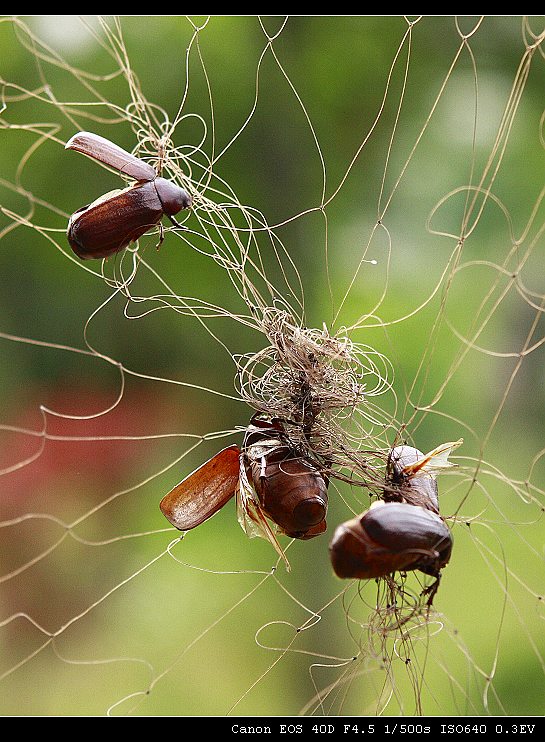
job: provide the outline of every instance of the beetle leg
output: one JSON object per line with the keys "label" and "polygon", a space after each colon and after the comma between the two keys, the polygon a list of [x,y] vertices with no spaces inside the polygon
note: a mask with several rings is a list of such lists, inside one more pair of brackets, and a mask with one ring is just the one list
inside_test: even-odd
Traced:
{"label": "beetle leg", "polygon": [[162,223],[160,221],[159,226],[159,234],[160,236],[159,241],[156,246],[156,248],[158,251],[163,242],[165,238],[164,228]]}
{"label": "beetle leg", "polygon": [[175,227],[183,231],[188,231],[188,228],[181,224],[173,217],[169,215],[167,215],[168,218],[172,223]]}
{"label": "beetle leg", "polygon": [[438,573],[434,582],[423,590],[422,595],[429,595],[428,599],[426,602],[427,607],[431,608],[434,598],[438,590],[441,577],[441,573]]}

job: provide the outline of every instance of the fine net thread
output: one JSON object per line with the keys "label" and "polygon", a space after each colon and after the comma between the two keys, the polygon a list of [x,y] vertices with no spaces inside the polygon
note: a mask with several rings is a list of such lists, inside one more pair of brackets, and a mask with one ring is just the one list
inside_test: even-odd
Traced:
{"label": "fine net thread", "polygon": [[[243,675],[229,712],[248,708],[273,675],[288,661],[310,680],[309,700],[301,706],[303,713],[338,713],[350,707],[350,690],[368,683],[372,690],[357,694],[356,708],[362,713],[425,713],[429,707],[428,666],[433,662],[456,690],[459,713],[507,710],[494,684],[506,608],[514,610],[539,668],[545,665],[534,626],[518,607],[519,595],[539,607],[541,596],[532,578],[507,559],[501,538],[510,531],[538,561],[543,558],[537,541],[524,535],[505,490],[532,507],[525,525],[540,525],[544,492],[535,477],[544,451],[534,454],[526,477],[509,476],[483,456],[524,360],[540,349],[543,294],[532,281],[531,267],[543,239],[539,219],[542,190],[517,238],[509,210],[494,191],[534,60],[542,55],[543,34],[534,32],[528,20],[523,21],[525,48],[495,139],[481,171],[474,155],[467,184],[438,200],[428,222],[429,234],[451,240],[455,247],[443,257],[422,301],[410,301],[393,315],[386,298],[397,285],[388,210],[432,122],[435,111],[464,54],[472,58],[472,36],[478,37],[482,20],[469,33],[456,26],[460,45],[405,159],[391,172],[392,153],[402,137],[399,121],[405,99],[414,33],[422,19],[409,20],[393,60],[378,117],[329,196],[325,196],[327,167],[312,120],[276,49],[290,23],[285,20],[274,34],[259,20],[264,46],[256,67],[255,103],[228,145],[219,148],[206,117],[184,111],[192,77],[190,72],[174,119],[144,96],[124,42],[122,19],[86,24],[89,33],[110,55],[131,96],[130,105],[113,104],[98,88],[108,79],[73,67],[18,19],[3,19],[35,61],[43,84],[30,90],[12,80],[3,80],[3,129],[26,131],[35,137],[12,181],[2,181],[3,190],[23,197],[26,211],[2,205],[4,244],[17,228],[43,239],[108,289],[84,323],[82,347],[9,332],[0,335],[4,341],[94,359],[112,370],[118,380],[118,393],[98,411],[69,413],[41,404],[42,427],[2,424],[3,431],[38,443],[33,452],[3,466],[5,477],[40,460],[49,441],[160,441],[165,437],[187,442],[185,450],[168,464],[119,489],[71,519],[33,510],[2,521],[4,532],[50,523],[53,536],[43,530],[45,545],[4,572],[3,583],[24,586],[26,576],[72,542],[105,553],[107,546],[143,542],[151,545],[151,555],[117,574],[109,585],[98,584],[98,596],[51,628],[35,618],[39,608],[9,612],[1,623],[3,630],[24,624],[35,632],[18,656],[10,657],[2,679],[16,689],[18,673],[41,662],[50,648],[59,662],[76,667],[145,666],[147,674],[136,691],[121,691],[108,708],[110,713],[146,713],[146,701],[175,678],[180,687],[199,663],[198,653],[222,625],[259,602],[269,609],[242,638],[269,656],[253,679]],[[252,569],[248,554],[233,568],[209,567],[202,554],[191,555],[198,531],[162,547],[156,542],[166,528],[94,533],[94,519],[211,442],[242,433],[243,419],[230,430],[109,436],[56,433],[55,421],[102,419],[124,404],[127,381],[180,387],[203,394],[205,399],[243,402],[242,408],[287,420],[291,443],[329,466],[335,476],[330,497],[344,505],[346,515],[366,509],[370,496],[380,496],[389,449],[398,439],[416,442],[430,420],[440,420],[478,443],[473,456],[459,452],[457,468],[441,479],[441,498],[459,550],[473,548],[488,570],[500,597],[493,656],[482,661],[446,617],[429,611],[421,594],[427,578],[414,574],[381,580],[375,587],[335,582],[330,595],[314,597],[291,583],[278,563],[270,569]],[[25,101],[34,101],[63,115],[75,129],[129,123],[137,143],[134,151],[191,192],[195,203],[184,224],[186,232],[174,231],[166,238],[214,263],[226,280],[225,305],[177,290],[177,277],[164,273],[159,262],[134,245],[116,260],[93,267],[76,261],[64,241],[63,229],[49,226],[45,213],[64,218],[69,215],[27,190],[25,177],[42,145],[63,144],[65,127],[57,123],[14,123],[9,114]],[[261,210],[242,204],[221,172],[221,160],[245,133],[259,102],[262,65],[271,57],[295,94],[323,166],[324,186],[320,203],[270,226]],[[378,124],[387,119],[385,104],[395,89],[398,103],[385,163],[377,220],[332,314],[334,321],[307,325],[305,279],[280,234],[290,223],[318,214],[329,233],[329,212]],[[218,607],[202,599],[212,617],[171,656],[149,659],[109,651],[89,661],[65,638],[89,616],[114,609],[116,596],[164,563],[179,566],[200,578],[199,595],[218,580],[240,579],[239,593]],[[193,321],[204,338],[230,358],[235,391],[149,373],[110,356],[98,326],[120,301],[125,319],[142,322],[161,310]],[[500,351],[517,359],[485,432],[456,417],[455,406],[446,404],[449,385],[472,350],[492,359],[499,353],[486,342],[488,329],[515,293],[529,311],[517,350]],[[476,233],[490,203],[503,214],[511,244],[504,261],[463,258],[464,247]],[[410,380],[399,378],[393,337],[398,325],[420,315],[430,331],[425,351]],[[476,266],[493,272],[467,328],[461,329],[447,311],[459,278]],[[386,267],[384,288],[364,313],[341,324],[347,299],[363,279],[380,238],[386,236],[386,249],[378,264]],[[319,627],[341,609],[352,653],[320,652]],[[89,95],[90,101],[65,101],[48,81],[47,67],[66,71]],[[431,394],[425,383],[436,356],[442,352],[448,331],[457,343],[441,384]],[[250,332],[259,350],[235,352],[217,327],[224,320]],[[459,232],[434,226],[443,206],[461,195],[465,200]],[[199,26],[188,20],[194,31],[186,47],[185,62],[199,60],[204,78],[210,79],[199,44],[210,20]],[[436,637],[448,636],[465,668],[450,669]],[[201,127],[201,136],[175,148],[189,120]],[[393,77],[402,55],[407,55],[399,91]],[[334,267],[329,236],[325,237],[328,273]],[[460,679],[469,667],[477,693]],[[374,350],[378,339],[394,353]],[[155,245],[158,235],[151,233],[144,240]],[[439,299],[437,315],[426,314]]]}

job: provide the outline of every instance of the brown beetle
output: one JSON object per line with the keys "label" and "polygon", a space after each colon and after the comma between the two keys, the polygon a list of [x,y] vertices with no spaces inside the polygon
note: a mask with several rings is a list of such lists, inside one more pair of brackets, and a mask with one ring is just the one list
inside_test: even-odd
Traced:
{"label": "brown beetle", "polygon": [[241,451],[236,444],[225,448],[180,482],[160,503],[161,512],[179,530],[186,531],[196,527],[216,513],[236,494],[238,521],[248,536],[260,536],[268,540],[290,568],[276,537],[275,530],[296,539],[308,539],[325,532],[328,500],[327,492],[328,480],[309,459],[290,444],[281,421],[274,419],[269,422],[256,414],[248,426]]}
{"label": "brown beetle", "polygon": [[117,190],[105,194],[90,204],[79,209],[70,217],[67,232],[68,241],[76,254],[82,259],[103,258],[113,255],[141,237],[146,232],[159,223],[164,214],[177,226],[181,227],[173,218],[180,210],[191,207],[191,198],[185,190],[174,183],[158,176],[154,168],[148,163],[127,152],[105,138],[90,132],[79,132],[66,143],[65,148],[80,152],[137,181],[123,190]]}
{"label": "brown beetle", "polygon": [[375,502],[365,513],[338,526],[330,543],[330,556],[335,573],[340,577],[366,579],[383,577],[396,571],[418,570],[438,578],[441,569],[448,563],[452,548],[451,532],[439,516],[424,508],[404,503],[393,503]]}
{"label": "brown beetle", "polygon": [[451,452],[463,443],[463,438],[457,441],[443,444],[426,454],[413,447],[405,445],[394,447],[389,453],[386,475],[386,485],[384,489],[384,501],[404,502],[414,505],[419,505],[439,514],[438,489],[435,474],[454,465],[447,460]]}
{"label": "brown beetle", "polygon": [[439,585],[440,571],[449,561],[453,543],[452,534],[439,515],[438,492],[435,476],[438,472],[453,465],[448,461],[449,453],[463,443],[462,439],[455,442],[445,443],[426,454],[411,446],[399,446],[392,449],[388,458],[383,501],[375,502],[367,512],[338,526],[329,545],[330,556],[334,572],[341,578],[367,579],[384,577],[396,571],[419,570],[436,578],[434,583],[424,591],[429,594],[428,605],[432,602]]}

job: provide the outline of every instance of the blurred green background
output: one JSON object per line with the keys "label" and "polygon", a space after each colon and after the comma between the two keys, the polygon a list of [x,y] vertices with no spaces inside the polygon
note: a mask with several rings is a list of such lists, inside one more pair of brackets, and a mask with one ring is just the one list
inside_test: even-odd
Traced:
{"label": "blurred green background", "polygon": [[[195,319],[167,309],[129,319],[118,294],[87,324],[89,318],[114,292],[100,275],[100,264],[73,261],[63,233],[69,213],[121,184],[118,177],[61,145],[79,129],[91,129],[132,150],[136,138],[120,112],[131,102],[126,75],[119,74],[118,45],[93,16],[30,16],[0,23],[0,74],[3,96],[0,160],[0,436],[0,511],[2,547],[1,713],[8,715],[122,713],[188,715],[333,713],[338,714],[541,714],[545,711],[543,619],[543,346],[543,142],[543,51],[533,52],[514,117],[501,124],[525,49],[542,30],[542,19],[499,15],[483,19],[425,16],[414,25],[409,46],[407,18],[396,16],[247,17],[121,16],[124,63],[137,78],[146,99],[174,117],[189,81],[183,112],[202,116],[207,125],[202,149],[212,158],[239,134],[213,168],[243,203],[262,212],[286,247],[302,278],[308,326],[340,328],[373,311],[388,325],[355,329],[350,337],[387,355],[394,367],[393,391],[373,401],[423,450],[464,436],[459,477],[441,480],[442,514],[475,522],[454,524],[455,549],[436,600],[437,619],[383,649],[371,622],[377,586],[345,586],[331,573],[326,536],[289,547],[292,572],[267,575],[275,559],[267,543],[246,538],[237,524],[233,503],[161,557],[175,534],[159,512],[158,501],[176,482],[225,444],[207,440],[169,469],[199,436],[246,425],[251,412],[243,403],[201,389],[234,396],[235,367],[228,352]],[[139,250],[174,292],[245,312],[225,272],[170,233],[158,252],[153,234],[142,239]],[[226,319],[206,321],[232,354],[255,352],[266,344],[262,336]],[[338,487],[331,495],[329,529],[368,504],[366,494]],[[173,133],[175,147],[199,145],[203,124],[187,117]],[[141,297],[165,292],[149,272],[140,271],[130,290]],[[467,210],[484,173],[494,196]],[[465,213],[471,215],[457,269],[453,260]],[[116,364],[71,349],[87,349],[86,344],[133,372],[122,377]],[[282,278],[262,243],[269,278]],[[194,23],[204,27],[187,56]],[[331,685],[322,707],[310,699]],[[33,149],[40,132],[57,136]],[[14,223],[11,211],[41,227]],[[371,232],[380,215],[384,228]],[[39,436],[46,419],[48,439]],[[26,23],[43,45],[24,30]]]}

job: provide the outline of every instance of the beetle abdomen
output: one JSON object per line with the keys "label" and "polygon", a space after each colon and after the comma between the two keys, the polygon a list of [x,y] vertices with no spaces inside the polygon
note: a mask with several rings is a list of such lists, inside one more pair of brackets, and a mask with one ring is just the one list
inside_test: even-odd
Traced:
{"label": "beetle abdomen", "polygon": [[124,190],[107,194],[91,204],[75,212],[70,218],[67,234],[70,245],[76,254],[83,259],[109,257],[136,240],[159,222],[163,213],[163,208],[156,191],[154,181],[137,184]]}
{"label": "beetle abdomen", "polygon": [[377,503],[362,515],[338,526],[329,547],[332,564],[335,572],[339,577],[366,579],[382,577],[396,571],[417,569],[433,576],[438,576],[440,569],[448,563],[452,549],[452,537],[449,529],[438,515],[422,507],[401,503]]}
{"label": "beetle abdomen", "polygon": [[253,481],[263,510],[287,535],[297,538],[308,538],[324,531],[328,500],[326,483],[320,473],[299,456],[276,461],[268,460],[263,473],[259,472],[257,463],[253,465]]}

